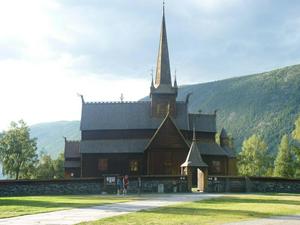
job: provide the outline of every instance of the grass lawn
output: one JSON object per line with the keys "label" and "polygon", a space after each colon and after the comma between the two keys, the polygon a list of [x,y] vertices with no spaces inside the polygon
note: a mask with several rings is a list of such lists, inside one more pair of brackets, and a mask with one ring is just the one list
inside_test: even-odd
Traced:
{"label": "grass lawn", "polygon": [[0,197],[0,218],[14,217],[16,216],[46,212],[55,211],[65,209],[84,207],[96,205],[106,204],[129,201],[138,198],[132,197],[124,197],[96,195],[66,195],[62,196],[33,196],[11,197]]}
{"label": "grass lawn", "polygon": [[88,225],[95,225],[102,224],[109,225],[144,224],[148,225],[153,224],[184,224],[188,225],[193,224],[209,225],[220,224],[228,222],[276,216],[294,214],[300,214],[300,195],[278,194],[272,195],[228,195],[224,197],[188,203],[185,203],[171,206],[158,208],[153,210],[146,210],[121,216],[114,217],[92,222],[82,223]]}

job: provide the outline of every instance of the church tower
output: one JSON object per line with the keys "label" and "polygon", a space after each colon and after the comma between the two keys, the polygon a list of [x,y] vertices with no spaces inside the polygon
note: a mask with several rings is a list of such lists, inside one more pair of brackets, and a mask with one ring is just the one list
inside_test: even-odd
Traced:
{"label": "church tower", "polygon": [[176,99],[178,90],[176,77],[173,86],[172,83],[168,49],[167,36],[165,18],[165,7],[163,4],[163,12],[161,29],[160,38],[159,48],[157,61],[155,81],[152,80],[150,91],[151,103],[152,117],[165,117],[168,112],[171,116],[176,117]]}

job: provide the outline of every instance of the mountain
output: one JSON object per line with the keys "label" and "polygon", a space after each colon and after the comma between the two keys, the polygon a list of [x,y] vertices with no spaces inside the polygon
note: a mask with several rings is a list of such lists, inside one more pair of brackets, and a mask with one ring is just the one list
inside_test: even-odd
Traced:
{"label": "mountain", "polygon": [[190,98],[189,107],[189,111],[194,112],[201,111],[210,113],[217,109],[217,122],[219,131],[224,126],[235,139],[235,145],[238,152],[244,139],[255,133],[262,135],[265,139],[269,146],[270,151],[276,152],[278,144],[282,135],[291,132],[295,120],[300,111],[300,65],[294,65],[275,70],[268,72],[245,76],[207,83],[183,86],[179,91],[179,99],[184,100],[187,93],[193,93]]}
{"label": "mountain", "polygon": [[64,146],[64,138],[62,137],[67,137],[67,139],[72,140],[80,140],[80,129],[79,131],[80,121],[59,121],[57,122],[42,123],[30,126],[30,133],[31,137],[37,138],[37,144],[39,152],[45,152],[49,154],[54,157],[57,157],[60,152],[63,152]]}

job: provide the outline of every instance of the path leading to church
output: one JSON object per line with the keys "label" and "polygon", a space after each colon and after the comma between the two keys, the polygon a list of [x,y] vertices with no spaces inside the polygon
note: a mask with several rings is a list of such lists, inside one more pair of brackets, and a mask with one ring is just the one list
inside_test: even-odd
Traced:
{"label": "path leading to church", "polygon": [[142,210],[148,209],[186,202],[208,199],[209,198],[221,197],[223,195],[217,194],[167,194],[163,195],[149,195],[145,200],[141,200],[128,202],[83,208],[74,209],[58,211],[53,212],[30,215],[16,217],[4,219],[0,219],[0,225],[38,225],[56,225],[61,224],[59,225],[75,224],[86,221],[91,221],[125,214]]}

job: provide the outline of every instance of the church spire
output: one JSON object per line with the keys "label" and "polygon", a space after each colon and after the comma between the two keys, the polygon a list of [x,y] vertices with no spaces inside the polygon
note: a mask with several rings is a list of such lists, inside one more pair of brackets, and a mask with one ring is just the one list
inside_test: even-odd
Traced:
{"label": "church spire", "polygon": [[169,56],[167,38],[166,26],[165,19],[165,5],[163,2],[163,12],[161,30],[159,48],[157,63],[156,73],[155,82],[156,87],[160,86],[161,84],[168,85],[172,86],[171,79]]}

